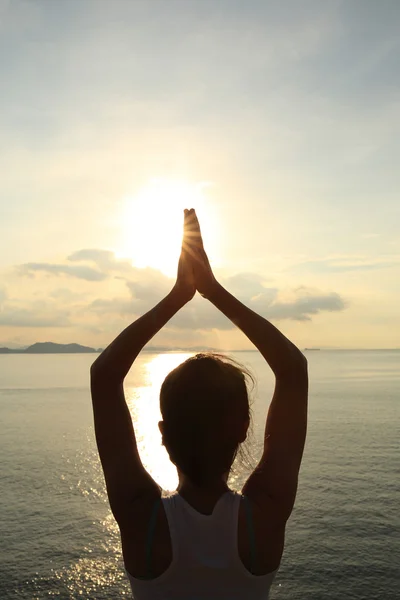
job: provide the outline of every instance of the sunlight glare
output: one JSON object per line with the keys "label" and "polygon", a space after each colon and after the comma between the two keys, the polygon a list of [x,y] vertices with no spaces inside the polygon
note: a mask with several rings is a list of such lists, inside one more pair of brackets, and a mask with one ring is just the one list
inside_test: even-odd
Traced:
{"label": "sunlight glare", "polygon": [[215,254],[216,237],[214,233],[215,219],[208,199],[205,194],[205,189],[210,185],[204,182],[194,184],[180,180],[154,179],[133,197],[129,197],[125,200],[122,218],[122,244],[118,256],[132,259],[134,266],[141,268],[150,267],[161,271],[166,275],[171,277],[176,274],[182,239],[183,221],[183,208],[195,208],[199,217],[205,244],[207,240],[207,250],[213,257],[214,265],[218,260]]}
{"label": "sunlight glare", "polygon": [[165,490],[173,491],[178,486],[178,478],[175,466],[170,462],[169,457],[164,447],[161,443],[162,439],[158,427],[158,423],[161,419],[159,400],[161,384],[168,373],[194,353],[169,353],[157,355],[145,365],[145,386],[128,389],[126,395],[127,403],[133,420],[139,452],[143,463],[146,469],[160,486]]}

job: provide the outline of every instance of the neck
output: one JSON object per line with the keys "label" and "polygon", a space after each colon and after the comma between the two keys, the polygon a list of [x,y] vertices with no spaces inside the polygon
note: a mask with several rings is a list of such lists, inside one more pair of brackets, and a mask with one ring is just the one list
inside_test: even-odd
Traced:
{"label": "neck", "polygon": [[226,473],[219,478],[204,486],[199,487],[192,482],[190,480],[187,476],[178,470],[179,483],[177,489],[178,493],[184,496],[209,497],[218,496],[230,489],[227,483],[229,473]]}

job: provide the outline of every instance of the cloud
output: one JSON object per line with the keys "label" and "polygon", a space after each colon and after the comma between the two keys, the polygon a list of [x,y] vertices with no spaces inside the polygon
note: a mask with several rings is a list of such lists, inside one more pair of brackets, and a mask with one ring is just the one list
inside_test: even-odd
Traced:
{"label": "cloud", "polygon": [[[117,259],[112,251],[97,249],[83,249],[69,255],[67,260],[71,262],[89,262],[95,266],[75,264],[29,263],[20,266],[18,270],[25,275],[41,271],[54,276],[64,275],[88,281],[102,282],[118,274],[126,293],[110,296],[110,288],[96,288],[98,296],[94,297],[65,287],[57,288],[47,293],[47,297],[50,301],[47,313],[39,302],[36,308],[24,302],[23,308],[13,308],[9,305],[7,314],[3,314],[3,322],[15,326],[33,326],[66,325],[70,321],[84,326],[107,328],[113,323],[118,324],[121,318],[132,320],[145,313],[158,303],[172,288],[174,280],[155,269],[133,267],[128,260]],[[243,272],[230,277],[220,278],[222,285],[247,306],[268,319],[281,320],[309,321],[314,316],[323,312],[342,311],[347,307],[344,300],[337,292],[301,287],[288,290],[269,285],[265,277],[257,273]],[[173,317],[166,327],[182,331],[226,331],[234,329],[235,325],[209,302],[197,295],[194,299]],[[118,290],[119,282],[114,291]]]}
{"label": "cloud", "polygon": [[[265,316],[273,320],[291,319],[297,321],[310,321],[312,316],[325,311],[331,312],[336,311],[343,311],[346,307],[346,303],[342,297],[338,294],[333,292],[325,294],[316,290],[309,290],[306,288],[300,288],[294,291],[294,298],[289,301],[280,301],[278,298],[265,308]],[[256,310],[256,308],[264,299],[257,298],[252,307]]]}
{"label": "cloud", "polygon": [[76,292],[68,288],[57,288],[50,291],[48,295],[51,298],[61,302],[66,302],[68,303],[79,300],[82,301],[85,297],[87,295],[79,292]]}
{"label": "cloud", "polygon": [[400,258],[392,255],[387,258],[373,259],[366,257],[348,256],[327,258],[316,260],[304,261],[287,269],[292,272],[304,272],[311,271],[321,273],[326,272],[335,273],[357,271],[363,271],[376,270],[400,266]]}
{"label": "cloud", "polygon": [[[132,302],[129,298],[114,298],[110,299],[106,298],[98,298],[90,303],[86,308],[86,312],[95,313],[100,317],[102,316],[114,315],[125,316],[127,315],[132,316],[137,313]],[[153,306],[147,305],[145,311],[149,310]]]}
{"label": "cloud", "polygon": [[263,276],[254,273],[244,272],[245,273],[240,273],[225,279],[226,285],[230,292],[234,295],[240,297],[244,294],[246,298],[251,298],[266,290],[263,284],[266,280]]}
{"label": "cloud", "polygon": [[5,286],[0,284],[0,309],[2,306],[4,301],[8,298],[8,294]]}
{"label": "cloud", "polygon": [[[247,306],[268,319],[281,320],[310,321],[313,316],[325,311],[343,311],[346,307],[346,302],[338,293],[300,287],[293,290],[280,291],[276,288],[266,287],[261,283],[263,279],[259,274],[243,273],[220,282]],[[89,312],[94,312],[99,315],[116,315],[127,316],[140,315],[148,311],[165,296],[171,286],[166,285],[167,278],[157,271],[143,269],[142,272],[151,271],[152,283],[144,276],[143,281],[125,281],[131,298],[95,299],[88,308]],[[170,322],[171,326],[179,329],[206,330],[210,331],[216,329],[225,330],[235,329],[235,325],[222,313],[210,303],[197,295],[194,299],[175,315]]]}
{"label": "cloud", "polygon": [[66,327],[71,325],[68,315],[65,311],[56,309],[50,309],[46,306],[18,307],[20,306],[6,305],[0,312],[0,326],[21,327]]}
{"label": "cloud", "polygon": [[169,278],[159,271],[149,268],[142,269],[136,269],[132,275],[133,279],[127,280],[126,284],[131,295],[136,304],[141,303],[156,303],[171,290],[174,282],[171,278]]}
{"label": "cloud", "polygon": [[115,271],[120,272],[128,272],[133,269],[132,263],[126,259],[117,259],[113,251],[98,249],[83,249],[73,253],[67,257],[67,261],[78,262],[93,262],[102,272],[106,273]]}
{"label": "cloud", "polygon": [[61,306],[58,301],[51,297],[51,294],[42,299],[37,299],[37,294],[33,300],[29,300],[21,294],[21,298],[16,298],[12,292],[7,290],[5,286],[0,284],[0,326],[11,327],[66,327],[70,325],[70,310]]}
{"label": "cloud", "polygon": [[17,267],[18,272],[23,275],[31,275],[36,272],[41,272],[56,276],[65,275],[88,281],[102,281],[107,278],[107,274],[88,266],[45,263],[26,263]]}
{"label": "cloud", "polygon": [[65,275],[87,281],[103,281],[114,275],[119,274],[124,278],[133,277],[132,286],[136,284],[140,286],[140,280],[148,287],[156,285],[159,287],[159,283],[164,279],[163,289],[165,289],[168,278],[159,271],[151,268],[141,269],[133,266],[131,262],[127,259],[118,259],[112,251],[100,249],[82,249],[69,255],[66,260],[70,262],[84,262],[91,263],[93,265],[60,263],[25,263],[16,267],[17,273],[24,275],[31,275],[37,272],[43,272],[54,276]]}

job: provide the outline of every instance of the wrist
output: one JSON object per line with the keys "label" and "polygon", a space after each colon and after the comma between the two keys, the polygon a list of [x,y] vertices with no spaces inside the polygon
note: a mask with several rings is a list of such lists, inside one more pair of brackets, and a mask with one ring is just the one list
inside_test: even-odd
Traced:
{"label": "wrist", "polygon": [[205,298],[212,302],[213,302],[218,298],[220,294],[224,289],[222,285],[217,281],[215,280],[204,295]]}
{"label": "wrist", "polygon": [[178,310],[184,306],[192,298],[189,298],[187,293],[179,285],[175,284],[167,296],[171,302],[174,307]]}

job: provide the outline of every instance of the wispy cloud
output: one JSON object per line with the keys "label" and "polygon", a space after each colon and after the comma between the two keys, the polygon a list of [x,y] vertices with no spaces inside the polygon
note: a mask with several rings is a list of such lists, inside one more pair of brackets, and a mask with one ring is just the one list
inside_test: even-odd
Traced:
{"label": "wispy cloud", "polygon": [[[100,327],[104,319],[134,318],[146,312],[171,290],[174,280],[155,269],[134,267],[129,261],[117,259],[114,253],[100,249],[74,251],[66,260],[70,262],[78,261],[94,263],[96,268],[86,265],[76,265],[57,263],[29,263],[18,267],[16,272],[22,275],[43,272],[47,274],[49,278],[64,275],[96,284],[92,291],[97,297],[91,299],[66,288],[57,288],[49,292],[48,296],[52,301],[47,319],[41,306],[36,304],[37,316],[37,323],[56,324],[58,314],[62,325],[67,322],[65,315],[68,311],[68,319],[82,322],[86,319],[90,327]],[[279,289],[279,286],[271,286],[261,274],[244,272],[228,277],[218,278],[224,286],[248,306],[268,318],[275,320],[309,321],[313,316],[322,312],[343,311],[347,304],[339,293],[301,287],[293,289]],[[169,326],[181,330],[211,331],[216,330],[227,331],[235,328],[231,321],[202,298],[197,297],[173,318]],[[22,311],[9,305],[7,315],[3,317],[9,326],[18,326],[22,323],[34,322],[34,308],[27,303]],[[117,280],[125,287],[125,294],[111,297],[108,289],[96,286],[107,280]],[[61,312],[54,313],[55,307]]]}
{"label": "wispy cloud", "polygon": [[336,257],[305,261],[289,267],[287,270],[293,272],[300,272],[304,273],[308,271],[321,273],[326,272],[337,273],[351,271],[366,271],[383,269],[395,267],[400,267],[400,257],[391,255],[392,256],[379,258],[363,257]]}
{"label": "wispy cloud", "polygon": [[132,262],[126,259],[120,259],[116,257],[114,252],[108,250],[98,249],[84,249],[71,253],[67,258],[68,261],[75,262],[90,262],[95,264],[102,272],[107,273],[115,271],[120,273],[132,270]]}
{"label": "wispy cloud", "polygon": [[7,299],[8,295],[6,287],[4,285],[0,284],[0,309],[1,309],[4,302]]}
{"label": "wispy cloud", "polygon": [[35,273],[40,272],[55,276],[64,275],[88,281],[104,281],[109,276],[105,273],[88,266],[62,264],[44,263],[26,263],[17,267],[18,272],[23,275],[31,276]]}
{"label": "wispy cloud", "polygon": [[[327,293],[323,293],[317,290],[309,290],[306,288],[300,288],[294,291],[295,298],[290,301],[273,301],[265,310],[266,315],[273,320],[291,319],[297,321],[310,321],[313,316],[326,311],[330,312],[343,311],[347,305],[346,301],[337,293],[333,292]],[[258,299],[257,305],[260,303]]]}
{"label": "wispy cloud", "polygon": [[68,311],[64,309],[46,306],[46,303],[34,303],[30,306],[18,306],[14,301],[6,304],[0,312],[0,325],[11,327],[25,327],[29,328],[66,327],[72,325]]}
{"label": "wispy cloud", "polygon": [[[248,306],[268,318],[275,320],[309,321],[313,316],[325,311],[343,311],[347,305],[344,299],[337,292],[324,292],[320,290],[301,287],[291,290],[280,290],[276,287],[268,287],[263,284],[265,278],[259,274],[246,272],[237,274],[231,277],[220,279],[221,283]],[[131,297],[107,299],[100,298],[91,303],[89,310],[98,313],[128,315],[142,314],[148,310],[171,289],[172,281],[158,271],[150,269],[132,269],[132,278],[125,281]],[[204,330],[211,330],[216,329],[227,330],[235,328],[231,321],[197,295],[193,301],[174,317],[173,322],[174,327],[185,329]]]}
{"label": "wispy cloud", "polygon": [[72,265],[67,263],[37,263],[33,262],[20,265],[17,268],[18,273],[32,276],[35,272],[40,272],[55,276],[62,275],[94,282],[103,281],[114,273],[125,274],[135,270],[130,261],[126,259],[118,259],[112,251],[100,249],[83,249],[70,254],[65,261],[75,262],[93,263],[88,265]]}

